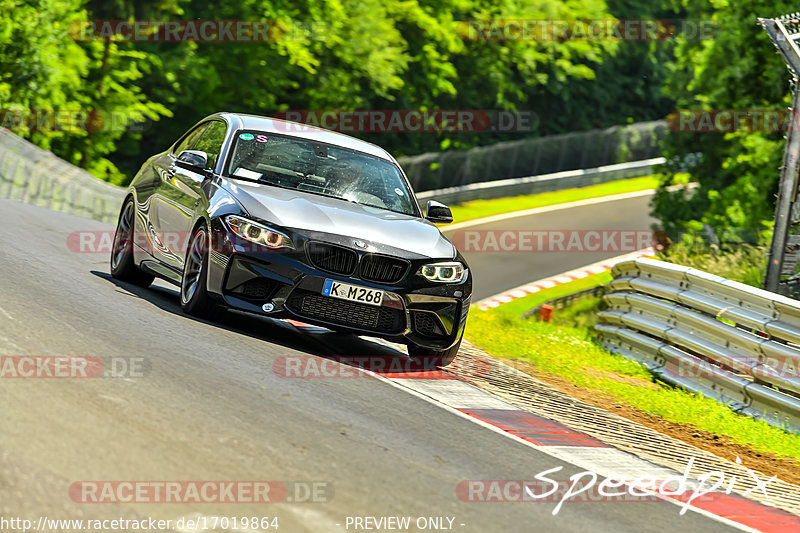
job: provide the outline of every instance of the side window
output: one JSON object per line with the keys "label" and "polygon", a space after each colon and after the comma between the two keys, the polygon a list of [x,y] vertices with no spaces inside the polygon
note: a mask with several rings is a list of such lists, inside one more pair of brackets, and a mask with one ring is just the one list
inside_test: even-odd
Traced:
{"label": "side window", "polygon": [[192,149],[199,136],[201,135],[208,125],[208,123],[203,123],[192,130],[178,143],[172,153],[176,155],[176,156],[183,151],[188,149]]}
{"label": "side window", "polygon": [[214,120],[202,134],[193,149],[202,151],[208,153],[208,168],[216,168],[217,159],[220,153],[225,137],[227,128],[224,122]]}

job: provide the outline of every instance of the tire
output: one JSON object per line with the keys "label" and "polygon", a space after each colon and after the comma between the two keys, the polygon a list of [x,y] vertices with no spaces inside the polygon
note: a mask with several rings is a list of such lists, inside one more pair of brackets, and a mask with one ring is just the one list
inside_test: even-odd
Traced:
{"label": "tire", "polygon": [[436,350],[413,345],[407,345],[409,355],[415,363],[419,365],[424,369],[432,368],[433,366],[440,367],[445,367],[453,361],[458,353],[463,336],[450,348],[445,350]]}
{"label": "tire", "polygon": [[213,318],[219,313],[219,308],[210,296],[207,290],[209,238],[208,232],[205,226],[201,226],[193,232],[188,249],[181,281],[180,300],[182,309],[189,315],[202,318]]}
{"label": "tire", "polygon": [[121,211],[114,237],[110,259],[110,270],[112,277],[121,281],[132,283],[142,287],[148,287],[153,281],[155,277],[141,270],[134,264],[133,252],[135,217],[135,208],[134,201],[131,197],[125,203]]}

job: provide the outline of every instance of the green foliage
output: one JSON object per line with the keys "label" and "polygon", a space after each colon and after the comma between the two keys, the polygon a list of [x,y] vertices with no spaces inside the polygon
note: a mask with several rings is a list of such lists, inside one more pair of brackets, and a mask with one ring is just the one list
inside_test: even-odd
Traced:
{"label": "green foliage", "polygon": [[[276,2],[191,0],[185,7],[185,18],[215,19],[278,20],[288,29],[284,37],[273,43],[165,43],[138,46],[163,58],[161,73],[146,80],[143,86],[153,100],[162,102],[174,112],[176,119],[148,133],[139,154],[131,154],[130,167],[144,155],[162,148],[203,115],[222,110],[270,114],[283,110],[425,109],[533,109],[538,113],[557,103],[541,101],[547,93],[569,101],[568,87],[571,80],[592,79],[596,68],[619,47],[615,42],[589,42],[475,41],[462,39],[459,20],[524,17],[565,19],[610,17],[603,0],[581,0],[565,3],[549,0],[448,0],[434,4],[419,0],[385,2],[381,0],[321,0],[299,3],[283,1]],[[358,136],[390,148],[397,155],[437,150],[441,147],[462,148],[501,140],[509,135],[445,133],[354,133]],[[556,130],[555,121],[547,119],[543,132]],[[554,108],[553,116],[564,117],[564,112]],[[574,109],[574,118],[583,114],[585,109]]]}
{"label": "green foliage", "polygon": [[584,187],[567,189],[520,196],[482,200],[473,200],[457,205],[450,205],[455,221],[460,222],[516,211],[581,200],[629,192],[653,189],[659,184],[659,176],[648,176],[644,177],[613,181]]}
{"label": "green foliage", "polygon": [[[491,109],[534,111],[540,119],[534,135],[574,131],[663,117],[671,102],[658,93],[672,49],[666,44],[585,40],[549,41],[492,41],[464,39],[464,20],[531,18],[561,20],[660,17],[672,12],[623,0],[582,0],[566,2],[555,0],[309,0],[8,0],[0,0],[0,58],[5,66],[0,73],[0,96],[6,109],[80,110],[91,114],[88,127],[73,131],[18,131],[21,135],[110,181],[120,183],[130,178],[146,156],[161,150],[203,116],[223,110],[270,115],[283,110],[424,109]],[[131,42],[115,37],[80,43],[72,38],[81,20],[255,20],[279,22],[270,42]],[[445,149],[459,149],[517,139],[530,133],[355,133],[360,137],[384,145],[398,155]]]}
{"label": "green foliage", "polygon": [[709,398],[659,384],[643,365],[607,351],[591,340],[593,333],[586,325],[592,318],[586,315],[583,324],[565,323],[576,316],[578,309],[594,312],[597,300],[580,301],[566,310],[555,310],[553,323],[519,317],[524,311],[545,301],[610,281],[610,273],[605,273],[555,286],[485,312],[473,307],[469,315],[465,338],[494,356],[528,363],[525,371],[541,378],[555,377],[559,381],[584,390],[607,404],[625,405],[668,421],[690,426],[725,437],[752,450],[800,459],[800,437],[759,421],[737,414],[727,406]]}
{"label": "green foliage", "polygon": [[[73,38],[74,30],[90,18],[82,0],[0,0],[3,23],[0,30],[0,54],[4,67],[0,73],[0,97],[5,111],[3,126],[70,161],[87,169],[99,177],[115,183],[122,183],[127,179],[106,156],[115,150],[117,142],[125,133],[130,121],[156,120],[161,116],[171,116],[170,111],[162,105],[150,101],[136,83],[155,59],[129,46],[107,41],[101,42],[78,43]],[[45,119],[41,122],[22,119],[30,113]]]}
{"label": "green foliage", "polygon": [[[19,0],[0,0],[0,11],[3,21],[0,25],[0,57],[3,67],[0,71],[0,98],[4,110],[50,109],[69,108],[78,105],[78,94],[83,83],[82,76],[86,73],[88,60],[80,47],[68,40],[68,25],[86,15],[80,9],[80,0],[31,1]],[[16,120],[13,115],[6,113],[2,125],[11,128]],[[45,139],[39,139],[45,144]]]}
{"label": "green foliage", "polygon": [[[712,21],[717,28],[713,39],[706,41],[678,39],[675,70],[670,79],[668,90],[675,97],[678,109],[784,110],[790,102],[789,77],[785,64],[756,18],[776,16],[797,9],[793,2],[766,0],[680,0],[690,19]],[[671,171],[687,170],[700,187],[691,191],[668,191],[669,176],[655,198],[655,211],[666,231],[677,232],[687,228],[690,221],[697,220],[717,228],[747,228],[758,232],[773,215],[774,201],[784,145],[783,133],[739,131],[731,133],[672,133],[664,144]]]}
{"label": "green foliage", "polygon": [[725,245],[721,247],[707,245],[707,241],[691,233],[685,233],[679,243],[674,244],[665,251],[658,254],[657,259],[694,268],[760,288],[764,277],[768,247],[765,239],[758,245],[739,244],[735,245]]}

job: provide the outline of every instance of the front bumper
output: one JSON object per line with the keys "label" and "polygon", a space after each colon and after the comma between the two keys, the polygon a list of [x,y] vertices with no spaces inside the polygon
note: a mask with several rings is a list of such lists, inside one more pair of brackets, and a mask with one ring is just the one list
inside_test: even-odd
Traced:
{"label": "front bumper", "polygon": [[[471,293],[471,280],[469,276],[459,284],[435,284],[415,275],[418,265],[430,259],[412,260],[408,271],[400,282],[389,284],[376,283],[359,278],[357,274],[346,276],[319,269],[313,265],[305,251],[308,240],[302,236],[290,235],[296,248],[292,250],[274,251],[258,247],[228,231],[219,221],[214,233],[224,237],[213,241],[209,259],[208,291],[227,307],[274,318],[290,318],[340,331],[381,337],[392,341],[440,350],[448,349],[459,340],[465,325]],[[322,295],[323,284],[327,279],[384,291],[384,298],[381,306],[352,302]]]}

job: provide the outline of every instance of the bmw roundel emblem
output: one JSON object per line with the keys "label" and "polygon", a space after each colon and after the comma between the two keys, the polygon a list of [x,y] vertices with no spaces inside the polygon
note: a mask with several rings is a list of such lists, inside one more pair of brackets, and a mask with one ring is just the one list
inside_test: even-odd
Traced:
{"label": "bmw roundel emblem", "polygon": [[363,249],[367,248],[367,244],[363,241],[357,240],[354,241],[355,246],[356,246]]}

